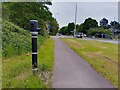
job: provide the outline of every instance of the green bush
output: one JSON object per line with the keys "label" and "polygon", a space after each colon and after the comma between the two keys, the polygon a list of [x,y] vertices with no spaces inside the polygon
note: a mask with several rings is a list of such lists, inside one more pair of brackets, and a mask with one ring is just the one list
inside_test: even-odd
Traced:
{"label": "green bush", "polygon": [[3,24],[2,35],[2,51],[3,57],[10,57],[14,55],[19,55],[23,53],[29,52],[31,49],[31,35],[29,31],[22,29],[17,26],[16,26],[12,23],[5,20],[3,20]]}
{"label": "green bush", "polygon": [[87,34],[89,35],[87,36],[94,36],[95,34],[99,34],[103,33],[111,36],[112,34],[112,33],[109,29],[99,28],[90,28],[92,29],[88,30]]}

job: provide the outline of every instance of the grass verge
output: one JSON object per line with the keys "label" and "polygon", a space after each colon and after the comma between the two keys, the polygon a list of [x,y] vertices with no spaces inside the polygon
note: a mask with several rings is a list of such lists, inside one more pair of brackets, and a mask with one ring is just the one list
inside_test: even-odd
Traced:
{"label": "grass verge", "polygon": [[[54,54],[53,51],[54,50],[53,47],[54,47],[53,40],[51,39],[46,39],[43,43],[38,49],[38,67],[39,71],[38,69],[37,75],[34,76],[32,72],[31,66],[32,68],[31,61],[32,63],[31,57],[31,53],[23,54],[24,55],[14,56],[14,57],[3,60],[2,64],[3,68],[2,69],[3,73],[2,82],[2,88],[46,88],[51,87],[51,74],[52,72],[54,59],[53,54]],[[44,72],[44,70],[41,70],[41,65],[43,69],[44,67],[45,69],[45,70],[49,72],[49,75],[48,82],[49,83],[45,84],[45,81],[40,78],[41,71],[42,72]]]}
{"label": "grass verge", "polygon": [[94,69],[106,78],[116,87],[118,87],[118,45],[109,43],[101,42],[97,41],[93,41],[89,40],[91,41],[77,39],[63,38],[61,39],[72,49],[91,65]]}

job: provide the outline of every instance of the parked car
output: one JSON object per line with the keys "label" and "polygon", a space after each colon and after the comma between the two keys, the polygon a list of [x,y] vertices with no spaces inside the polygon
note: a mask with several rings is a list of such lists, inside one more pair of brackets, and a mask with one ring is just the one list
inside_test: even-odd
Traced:
{"label": "parked car", "polygon": [[107,39],[113,39],[112,36],[106,36]]}
{"label": "parked car", "polygon": [[82,33],[76,33],[75,36],[77,38],[83,38],[84,34]]}
{"label": "parked car", "polygon": [[108,34],[104,34],[98,33],[100,34],[95,34],[95,38],[103,38],[112,39],[112,36],[106,35]]}

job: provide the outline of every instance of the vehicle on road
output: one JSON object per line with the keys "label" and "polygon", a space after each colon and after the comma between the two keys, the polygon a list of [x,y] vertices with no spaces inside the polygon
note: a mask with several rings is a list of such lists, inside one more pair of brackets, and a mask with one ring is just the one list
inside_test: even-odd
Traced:
{"label": "vehicle on road", "polygon": [[98,33],[100,34],[95,34],[95,38],[102,38],[113,39],[112,36],[106,35],[108,34],[104,34]]}
{"label": "vehicle on road", "polygon": [[75,36],[77,38],[83,38],[84,34],[82,33],[76,33]]}

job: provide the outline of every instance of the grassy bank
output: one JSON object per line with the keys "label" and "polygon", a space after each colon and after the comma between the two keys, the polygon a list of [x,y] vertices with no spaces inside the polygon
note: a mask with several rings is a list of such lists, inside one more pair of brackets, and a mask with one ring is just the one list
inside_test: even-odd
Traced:
{"label": "grassy bank", "polygon": [[30,52],[31,50],[31,35],[29,31],[27,30],[25,30],[8,21],[4,20],[3,19],[2,26],[3,26],[2,29],[2,57],[5,58],[9,58],[15,55],[19,55],[23,53]]}
{"label": "grassy bank", "polygon": [[[53,64],[53,59],[54,61],[53,54],[53,49],[54,51],[53,46],[54,46],[53,41],[52,39],[46,39],[40,47],[39,46],[38,53],[38,71],[36,75],[34,76],[32,73],[31,66],[32,68],[31,61],[31,53],[21,54],[23,55],[16,56],[3,60],[2,67],[3,65],[2,71],[3,69],[3,74],[2,81],[3,79],[2,86],[4,88],[40,88],[51,87],[51,76]],[[46,82],[46,81],[41,79],[44,79],[40,77],[41,72],[45,72],[45,71],[49,72],[48,77],[49,75],[48,82],[49,83],[45,84]]]}
{"label": "grassy bank", "polygon": [[70,48],[71,48],[77,53],[85,60],[98,72],[106,78],[116,87],[118,86],[118,45],[113,44],[109,43],[107,43],[96,41],[91,41],[75,39],[62,38],[63,41],[68,44]]}

